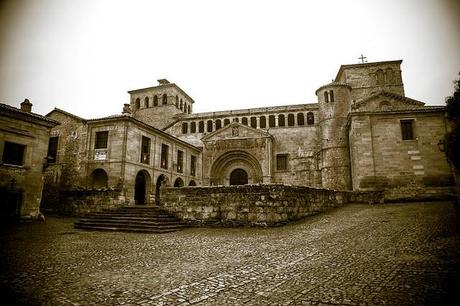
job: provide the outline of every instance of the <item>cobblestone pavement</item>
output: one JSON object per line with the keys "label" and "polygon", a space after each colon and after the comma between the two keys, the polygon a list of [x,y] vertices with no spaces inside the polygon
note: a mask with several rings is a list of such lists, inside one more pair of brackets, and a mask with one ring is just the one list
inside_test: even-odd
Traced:
{"label": "cobblestone pavement", "polygon": [[371,205],[349,205],[280,228],[189,229],[167,234],[150,234],[87,232],[73,229],[73,218],[48,218],[46,223],[20,224],[1,231],[1,270],[0,283],[4,302],[7,296],[15,299],[17,304],[74,305],[327,305],[335,304],[348,305],[382,304],[393,305],[446,305],[448,296],[459,298],[460,280],[460,226],[458,215],[450,202]]}

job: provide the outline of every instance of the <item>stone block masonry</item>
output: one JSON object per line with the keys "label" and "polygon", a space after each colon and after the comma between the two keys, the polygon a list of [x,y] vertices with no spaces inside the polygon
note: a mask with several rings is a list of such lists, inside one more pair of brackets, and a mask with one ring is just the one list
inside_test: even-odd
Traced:
{"label": "stone block masonry", "polygon": [[338,191],[299,186],[291,186],[276,184],[256,185],[197,187],[171,188],[162,188],[161,199],[161,206],[184,220],[193,226],[278,226],[343,205],[350,202],[379,203],[383,201],[383,194],[379,192],[361,192],[357,195],[352,192]]}

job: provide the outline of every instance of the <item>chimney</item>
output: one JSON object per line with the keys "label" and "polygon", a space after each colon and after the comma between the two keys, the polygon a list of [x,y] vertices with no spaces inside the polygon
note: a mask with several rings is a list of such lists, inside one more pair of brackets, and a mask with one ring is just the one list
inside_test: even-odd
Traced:
{"label": "chimney", "polygon": [[158,80],[157,80],[160,85],[166,85],[171,83],[166,79],[160,79]]}
{"label": "chimney", "polygon": [[26,98],[20,105],[22,111],[30,113],[32,108],[32,103],[30,103],[30,101]]}
{"label": "chimney", "polygon": [[122,114],[125,115],[131,115],[130,105],[129,103],[125,103],[123,109]]}

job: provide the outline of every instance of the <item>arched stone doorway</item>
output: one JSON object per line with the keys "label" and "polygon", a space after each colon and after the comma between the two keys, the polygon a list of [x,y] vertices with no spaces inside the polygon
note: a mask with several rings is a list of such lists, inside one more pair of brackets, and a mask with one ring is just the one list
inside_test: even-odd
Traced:
{"label": "arched stone doorway", "polygon": [[[210,181],[211,185],[227,185],[243,184],[255,184],[263,181],[263,176],[261,166],[258,160],[254,156],[247,152],[243,151],[231,151],[225,153],[215,160],[211,168],[210,175]],[[232,172],[234,177],[232,181]]]}
{"label": "arched stone doorway", "polygon": [[163,174],[162,174],[157,178],[156,182],[155,191],[155,203],[156,205],[160,205],[160,190],[162,186],[166,186],[169,184],[167,176]]}
{"label": "arched stone doorway", "polygon": [[177,178],[174,183],[174,187],[182,187],[184,186],[184,182],[181,178]]}
{"label": "arched stone doorway", "polygon": [[188,185],[189,186],[197,186],[196,182],[193,180],[191,180]]}
{"label": "arched stone doorway", "polygon": [[143,170],[142,170],[137,173],[135,180],[135,189],[134,196],[135,204],[138,205],[143,205],[148,203],[149,201],[150,187],[149,189],[150,183],[150,176],[147,171]]}
{"label": "arched stone doorway", "polygon": [[230,185],[244,185],[248,184],[248,174],[245,170],[238,168],[234,170],[233,170],[230,175]]}
{"label": "arched stone doorway", "polygon": [[106,188],[108,187],[108,176],[105,170],[98,168],[99,169],[95,169],[91,174],[91,187],[95,189]]}

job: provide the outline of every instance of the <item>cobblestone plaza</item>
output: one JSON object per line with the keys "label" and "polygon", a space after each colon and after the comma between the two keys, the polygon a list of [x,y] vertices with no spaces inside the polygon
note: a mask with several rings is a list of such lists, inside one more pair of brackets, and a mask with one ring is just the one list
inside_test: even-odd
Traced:
{"label": "cobblestone plaza", "polygon": [[379,304],[396,305],[420,305],[447,304],[448,297],[458,297],[459,287],[460,241],[459,216],[451,202],[432,202],[430,203],[370,205],[349,205],[279,228],[193,228],[166,234],[149,234],[90,232],[72,229],[74,219],[49,217],[45,223],[20,224],[1,231],[1,295],[14,299],[17,304],[44,305],[318,305],[326,304],[353,305]]}

